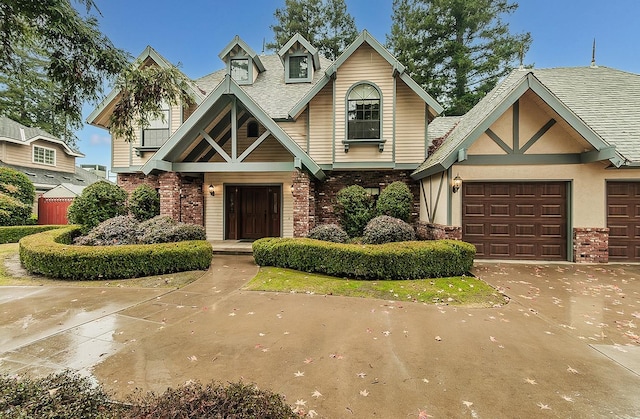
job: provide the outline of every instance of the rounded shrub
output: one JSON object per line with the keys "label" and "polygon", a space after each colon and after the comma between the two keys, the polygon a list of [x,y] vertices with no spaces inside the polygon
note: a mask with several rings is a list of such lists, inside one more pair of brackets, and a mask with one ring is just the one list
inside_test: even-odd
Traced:
{"label": "rounded shrub", "polygon": [[160,213],[160,197],[158,192],[148,185],[142,184],[133,191],[129,199],[129,211],[137,220],[142,221],[148,220],[159,215]]}
{"label": "rounded shrub", "polygon": [[373,216],[372,201],[371,197],[364,188],[358,185],[353,185],[344,188],[339,191],[336,196],[337,202],[336,211],[340,219],[343,228],[350,237],[357,237],[361,235],[363,230],[367,223]]}
{"label": "rounded shrub", "polygon": [[35,187],[29,178],[23,173],[14,169],[6,167],[0,167],[0,193],[8,195],[29,206],[30,210],[32,208],[35,198]]}
{"label": "rounded shrub", "polygon": [[376,211],[378,215],[385,215],[399,219],[408,222],[411,215],[413,199],[413,195],[405,182],[396,181],[387,186],[384,190],[381,191],[376,204]]}
{"label": "rounded shrub", "polygon": [[74,240],[74,244],[78,245],[97,246],[119,245],[130,244],[137,244],[137,239],[136,235],[139,222],[131,215],[123,215],[108,219],[92,229],[87,235],[78,237]]}
{"label": "rounded shrub", "polygon": [[415,232],[412,226],[400,219],[384,215],[373,218],[364,228],[363,242],[369,244],[378,244],[396,242],[410,241],[415,240]]}
{"label": "rounded shrub", "polygon": [[158,216],[140,223],[137,230],[137,238],[139,243],[143,244],[164,243],[191,240],[206,240],[206,235],[204,227],[199,225],[189,224],[177,222],[170,217],[166,216]]}
{"label": "rounded shrub", "polygon": [[346,232],[339,226],[335,224],[325,224],[317,226],[310,231],[308,235],[308,238],[319,240],[332,242],[339,243],[343,243],[347,242],[349,238]]}
{"label": "rounded shrub", "polygon": [[126,205],[127,195],[126,191],[120,187],[107,181],[99,181],[88,186],[84,189],[80,196],[76,197],[68,209],[68,219],[70,223],[81,225],[84,234],[102,222],[116,216],[128,214]]}

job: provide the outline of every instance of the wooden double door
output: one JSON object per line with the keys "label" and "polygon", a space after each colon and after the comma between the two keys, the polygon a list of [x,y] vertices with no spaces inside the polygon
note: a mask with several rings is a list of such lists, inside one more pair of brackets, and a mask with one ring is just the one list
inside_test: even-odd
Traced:
{"label": "wooden double door", "polygon": [[282,218],[281,213],[282,185],[256,185],[226,185],[225,190],[226,239],[237,240],[253,240],[265,237],[280,237]]}

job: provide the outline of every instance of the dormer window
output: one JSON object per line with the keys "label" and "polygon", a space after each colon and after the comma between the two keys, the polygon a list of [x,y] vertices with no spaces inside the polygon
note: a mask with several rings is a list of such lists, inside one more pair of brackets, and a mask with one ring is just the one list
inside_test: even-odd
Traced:
{"label": "dormer window", "polygon": [[311,73],[309,64],[310,60],[309,55],[292,55],[288,57],[288,67],[286,70],[287,76],[288,74],[287,82],[302,82],[311,81]]}
{"label": "dormer window", "polygon": [[317,49],[310,44],[307,40],[298,33],[291,38],[279,51],[278,53],[284,65],[285,74],[285,82],[290,83],[311,82],[313,78],[313,72],[320,69],[319,55]]}
{"label": "dormer window", "polygon": [[249,62],[249,58],[235,58],[230,60],[230,72],[231,76],[234,80],[240,84],[244,83],[248,83],[250,79]]}

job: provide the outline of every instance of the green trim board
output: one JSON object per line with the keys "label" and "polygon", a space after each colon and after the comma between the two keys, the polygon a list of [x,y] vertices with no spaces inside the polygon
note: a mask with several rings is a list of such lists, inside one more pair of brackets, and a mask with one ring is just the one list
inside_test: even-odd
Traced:
{"label": "green trim board", "polygon": [[243,50],[246,54],[256,66],[261,73],[266,70],[258,55],[252,48],[237,35],[236,35],[218,55],[221,60],[227,62],[227,58],[236,46]]}
{"label": "green trim board", "polygon": [[468,155],[466,160],[457,162],[457,164],[464,165],[517,165],[570,164],[583,164],[598,161],[607,160],[613,156],[615,152],[615,147],[610,148],[598,151],[596,150],[588,152],[580,153],[550,154],[509,154],[487,155]]}
{"label": "green trim board", "polygon": [[329,164],[320,164],[320,167],[324,170],[328,171],[345,169],[350,170],[358,169],[365,170],[379,169],[384,170],[415,170],[417,163],[403,163],[399,164],[388,161],[376,162],[378,161],[361,161],[357,162],[345,162]]}
{"label": "green trim board", "polygon": [[[184,124],[180,127],[142,168],[143,173],[148,174],[153,170],[162,170],[166,166],[153,162],[164,161],[173,154],[174,149],[183,149],[189,145],[191,140],[189,133],[200,130],[202,125],[208,123],[211,109],[215,109],[216,104],[222,99],[225,103],[222,108],[231,100],[237,100],[266,129],[272,133],[273,137],[283,145],[294,157],[298,157],[306,169],[310,171],[312,175],[318,179],[322,180],[326,177],[320,168],[281,127],[270,118],[228,74],[224,80],[215,88]],[[232,126],[238,122],[232,119]]]}
{"label": "green trim board", "polygon": [[303,37],[300,33],[296,33],[278,52],[279,57],[284,61],[290,49],[298,42],[303,48],[307,50],[310,55],[312,59],[313,65],[314,70],[318,70],[322,67],[319,58],[319,54],[318,49],[311,45],[309,41]]}

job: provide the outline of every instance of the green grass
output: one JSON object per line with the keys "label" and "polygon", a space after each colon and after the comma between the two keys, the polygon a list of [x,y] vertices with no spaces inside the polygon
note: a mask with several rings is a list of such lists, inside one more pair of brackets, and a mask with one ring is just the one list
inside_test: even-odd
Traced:
{"label": "green grass", "polygon": [[18,255],[19,247],[18,243],[11,243],[9,244],[0,244],[0,286],[67,286],[90,287],[147,288],[179,288],[192,282],[201,277],[205,271],[192,271],[161,275],[128,279],[112,280],[79,281],[63,280],[58,280],[39,275],[30,275],[21,268]]}
{"label": "green grass", "polygon": [[417,280],[373,281],[346,279],[273,267],[261,267],[257,275],[244,288],[248,290],[347,296],[356,297],[375,298],[398,301],[410,301],[426,303],[488,307],[498,304],[504,304],[503,296],[494,289],[484,282],[472,277],[458,277]]}

